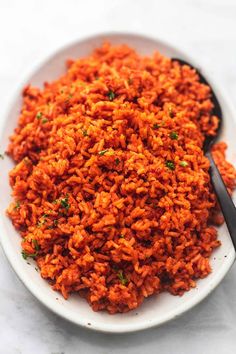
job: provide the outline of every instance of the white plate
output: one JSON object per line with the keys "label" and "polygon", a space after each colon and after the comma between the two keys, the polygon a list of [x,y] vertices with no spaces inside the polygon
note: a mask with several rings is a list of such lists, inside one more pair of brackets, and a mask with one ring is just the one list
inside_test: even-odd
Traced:
{"label": "white plate", "polygon": [[[219,284],[234,262],[235,252],[225,225],[219,228],[219,238],[222,242],[222,246],[217,249],[211,258],[213,272],[206,278],[197,282],[197,288],[186,293],[181,297],[163,293],[145,300],[141,307],[128,313],[122,314],[110,315],[104,312],[93,312],[85,300],[76,295],[71,296],[66,302],[61,295],[53,291],[47,282],[41,278],[34,268],[34,261],[31,266],[21,257],[20,237],[4,213],[11,199],[11,191],[8,181],[8,172],[14,166],[9,157],[0,162],[1,177],[0,182],[0,194],[1,198],[0,209],[0,237],[5,253],[17,275],[37,299],[54,312],[76,324],[99,331],[123,333],[144,329],[161,324],[178,316],[198,303],[203,299]],[[4,151],[8,144],[8,138],[17,124],[17,120],[21,105],[21,90],[28,82],[41,87],[43,82],[55,79],[65,71],[65,60],[69,58],[77,58],[88,54],[106,39],[110,40],[114,44],[125,43],[134,48],[141,54],[151,54],[157,50],[166,56],[182,58],[199,68],[199,64],[180,51],[165,43],[158,40],[131,34],[106,34],[94,36],[77,42],[64,47],[41,63],[37,65],[18,87],[12,98],[6,111],[6,115],[0,121],[0,152]],[[221,87],[214,84],[201,67],[203,73],[212,85],[221,105],[224,116],[224,123],[222,139],[229,144],[228,159],[236,165],[236,154],[233,150],[235,143],[236,124],[235,119],[236,115],[228,99],[223,95]]]}

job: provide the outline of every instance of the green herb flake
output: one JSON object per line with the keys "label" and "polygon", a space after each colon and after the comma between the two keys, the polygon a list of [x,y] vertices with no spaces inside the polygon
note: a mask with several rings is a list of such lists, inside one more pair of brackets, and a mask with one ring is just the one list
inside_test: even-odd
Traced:
{"label": "green herb flake", "polygon": [[21,252],[23,259],[25,259],[26,260],[28,256],[28,254],[24,251]]}
{"label": "green herb flake", "polygon": [[42,124],[44,124],[48,122],[48,120],[49,119],[45,118],[43,119],[42,120]]}
{"label": "green herb flake", "polygon": [[182,161],[178,164],[183,167],[187,167],[188,166],[188,162],[184,161]]}
{"label": "green herb flake", "polygon": [[111,90],[109,90],[107,94],[108,97],[110,101],[113,101],[115,98],[115,93]]}
{"label": "green herb flake", "polygon": [[57,204],[58,202],[58,200],[56,199],[51,203],[53,204]]}
{"label": "green herb flake", "polygon": [[36,117],[39,121],[41,119],[43,114],[41,113],[43,112],[38,112],[36,115]]}
{"label": "green herb flake", "polygon": [[88,134],[87,130],[83,129],[82,128],[82,133],[84,137],[88,136]]}
{"label": "green herb flake", "polygon": [[38,221],[37,226],[37,227],[41,227],[43,225],[47,222],[47,219],[46,219],[48,215],[49,214],[43,214],[42,216],[43,220],[42,221],[40,220]]}
{"label": "green herb flake", "polygon": [[33,239],[32,242],[35,250],[38,251],[40,250],[40,247],[37,240],[35,239]]}
{"label": "green herb flake", "polygon": [[20,208],[20,202],[18,200],[15,205],[14,210],[16,210]]}
{"label": "green herb flake", "polygon": [[178,140],[178,133],[176,132],[171,132],[170,135],[169,135],[172,140]]}
{"label": "green herb flake", "polygon": [[166,166],[167,167],[171,170],[175,170],[175,165],[173,161],[169,160],[168,161],[167,160],[165,164]]}
{"label": "green herb flake", "polygon": [[39,271],[37,267],[35,267],[35,270],[38,272]]}
{"label": "green herb flake", "polygon": [[127,81],[129,85],[133,84],[133,79],[132,78],[128,78],[128,80]]}
{"label": "green herb flake", "polygon": [[118,165],[119,165],[120,161],[120,159],[118,158],[115,159],[115,164]]}
{"label": "green herb flake", "polygon": [[29,258],[33,258],[33,259],[37,256],[37,252],[32,254],[27,253],[24,249],[21,253],[23,258],[23,259],[27,260]]}
{"label": "green herb flake", "polygon": [[128,282],[128,280],[123,273],[123,272],[121,269],[117,274],[120,281],[122,285],[126,285]]}
{"label": "green herb flake", "polygon": [[124,235],[122,234],[120,234],[120,238],[124,238]]}
{"label": "green herb flake", "polygon": [[155,130],[161,127],[160,126],[160,125],[156,123],[154,124],[153,125],[153,129],[155,129]]}
{"label": "green herb flake", "polygon": [[106,150],[103,150],[99,152],[98,151],[98,155],[102,156],[105,155],[106,152],[108,152],[108,149],[104,149]]}
{"label": "green herb flake", "polygon": [[70,208],[70,204],[68,202],[68,196],[62,199],[61,200],[60,202],[61,206],[67,210]]}
{"label": "green herb flake", "polygon": [[2,159],[4,159],[4,155],[0,153],[0,159],[4,160]]}

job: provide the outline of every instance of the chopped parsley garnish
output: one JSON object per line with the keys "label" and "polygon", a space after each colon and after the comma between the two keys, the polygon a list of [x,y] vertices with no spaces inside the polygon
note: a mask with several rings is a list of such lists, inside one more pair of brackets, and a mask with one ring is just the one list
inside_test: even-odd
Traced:
{"label": "chopped parsley garnish", "polygon": [[111,90],[109,90],[107,94],[108,97],[110,101],[113,101],[115,98],[115,93]]}
{"label": "chopped parsley garnish", "polygon": [[83,137],[84,135],[85,137],[88,136],[87,130],[83,129],[82,130]]}
{"label": "chopped parsley garnish", "polygon": [[21,202],[17,201],[14,208],[16,210],[20,208],[20,203]]}
{"label": "chopped parsley garnish", "polygon": [[108,149],[104,149],[106,150],[103,150],[99,152],[98,151],[98,155],[102,156],[105,155],[106,152],[108,152]]}
{"label": "chopped parsley garnish", "polygon": [[119,158],[116,158],[115,160],[115,164],[118,165],[120,162]]}
{"label": "chopped parsley garnish", "polygon": [[66,198],[61,199],[60,203],[62,207],[66,209],[67,211],[70,207],[70,204],[68,202],[68,196],[64,197]]}
{"label": "chopped parsley garnish", "polygon": [[42,216],[43,220],[41,221],[39,220],[37,224],[38,227],[41,227],[43,225],[47,222],[47,219],[46,218],[50,215],[46,214],[43,214]]}
{"label": "chopped parsley garnish", "polygon": [[43,112],[38,112],[36,115],[37,120],[38,119],[41,119],[43,114],[41,113]]}
{"label": "chopped parsley garnish", "polygon": [[4,155],[0,153],[0,159],[4,160],[2,159],[4,159]]}
{"label": "chopped parsley garnish", "polygon": [[172,140],[177,140],[178,138],[178,133],[176,132],[171,132],[170,135],[169,135]]}
{"label": "chopped parsley garnish", "polygon": [[153,129],[157,129],[161,126],[160,125],[156,123],[154,124],[153,125]]}
{"label": "chopped parsley garnish", "polygon": [[183,167],[187,167],[188,166],[188,162],[184,161],[182,161],[178,164]]}
{"label": "chopped parsley garnish", "polygon": [[27,260],[28,256],[30,258],[34,258],[39,254],[36,252],[32,254],[28,253],[24,250],[21,252],[23,259]]}
{"label": "chopped parsley garnish", "polygon": [[122,285],[126,285],[128,282],[128,280],[123,273],[122,269],[121,271],[120,269],[119,272],[117,274],[120,281]]}
{"label": "chopped parsley garnish", "polygon": [[120,238],[124,238],[124,235],[122,234],[120,234]]}
{"label": "chopped parsley garnish", "polygon": [[45,118],[43,119],[42,120],[42,124],[44,124],[48,122],[48,120],[49,119]]}
{"label": "chopped parsley garnish", "polygon": [[166,163],[166,167],[167,167],[171,170],[175,170],[175,165],[173,161],[170,160],[166,161],[165,165]]}
{"label": "chopped parsley garnish", "polygon": [[32,242],[34,246],[34,249],[37,251],[41,250],[40,249],[40,247],[37,240],[35,239],[33,239]]}

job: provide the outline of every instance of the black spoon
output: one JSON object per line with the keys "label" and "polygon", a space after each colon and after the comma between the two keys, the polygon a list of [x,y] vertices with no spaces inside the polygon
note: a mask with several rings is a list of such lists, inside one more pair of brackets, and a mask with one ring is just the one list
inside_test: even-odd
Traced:
{"label": "black spoon", "polygon": [[223,116],[220,104],[214,92],[209,84],[203,75],[197,69],[187,62],[181,59],[176,58],[172,58],[173,61],[177,61],[182,65],[187,65],[196,71],[199,76],[201,83],[208,85],[211,89],[212,101],[214,105],[212,112],[212,114],[217,116],[219,119],[219,123],[216,136],[207,136],[205,140],[203,148],[205,155],[210,161],[210,171],[211,181],[214,189],[224,217],[230,235],[235,249],[236,251],[236,209],[231,197],[228,192],[220,173],[215,163],[211,153],[211,147],[218,137],[222,126]]}

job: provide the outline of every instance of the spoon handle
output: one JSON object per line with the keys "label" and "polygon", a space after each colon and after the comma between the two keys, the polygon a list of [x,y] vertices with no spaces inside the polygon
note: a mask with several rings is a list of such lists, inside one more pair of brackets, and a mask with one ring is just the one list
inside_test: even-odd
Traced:
{"label": "spoon handle", "polygon": [[206,154],[206,156],[210,162],[210,171],[211,181],[214,189],[224,217],[226,223],[228,228],[229,233],[231,237],[235,249],[236,251],[236,209],[231,197],[226,187],[219,171],[215,163],[211,153],[209,150]]}

